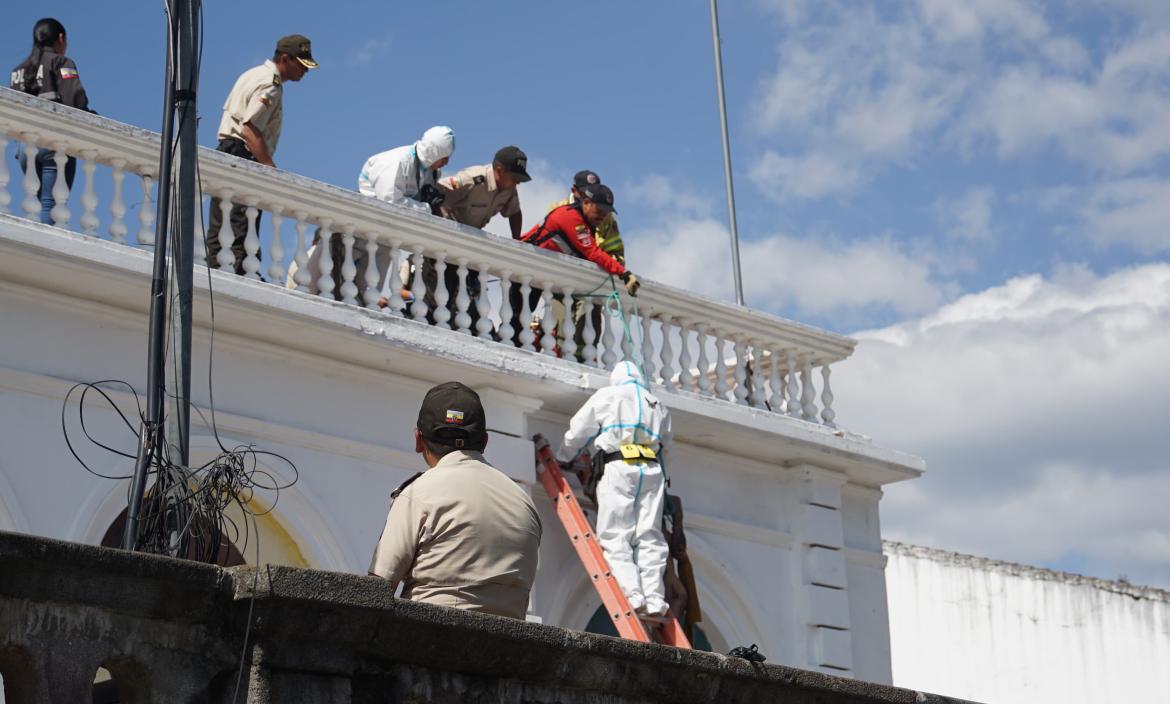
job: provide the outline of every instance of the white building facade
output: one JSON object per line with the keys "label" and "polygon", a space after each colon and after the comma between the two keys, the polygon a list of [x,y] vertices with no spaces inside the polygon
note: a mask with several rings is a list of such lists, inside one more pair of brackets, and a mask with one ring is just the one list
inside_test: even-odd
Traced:
{"label": "white building facade", "polygon": [[903,687],[945,692],[950,696],[1000,704],[1094,704],[1100,702],[1170,702],[1170,593],[1165,591],[887,541],[886,552],[894,684]]}
{"label": "white building facade", "polygon": [[[608,367],[626,357],[639,359],[674,418],[673,489],[685,501],[690,555],[695,563],[707,637],[716,650],[754,643],[774,662],[891,683],[889,624],[879,517],[881,486],[919,476],[923,461],[841,429],[830,379],[832,365],[850,356],[854,342],[833,334],[646,281],[638,298],[610,302],[599,341],[576,362],[569,329],[559,350],[551,334],[537,340],[525,327],[521,349],[494,340],[491,331],[505,327],[511,312],[499,280],[544,290],[544,303],[597,287],[595,266],[432,217],[407,212],[341,189],[202,149],[203,191],[266,213],[264,229],[249,232],[246,276],[196,267],[193,400],[192,465],[203,463],[224,446],[249,445],[287,457],[297,467],[296,483],[278,497],[258,492],[254,506],[272,511],[259,520],[260,544],[239,545],[246,558],[364,574],[386,513],[390,489],[422,467],[410,434],[422,396],[432,384],[457,378],[481,392],[493,433],[486,455],[492,463],[532,492],[546,526],[530,614],[546,623],[583,629],[600,605],[534,474],[532,433],[559,438],[572,412],[606,381]],[[100,475],[126,476],[133,461],[96,447],[80,433],[80,413],[91,435],[131,455],[137,439],[101,397],[65,397],[75,383],[123,379],[135,389],[108,387],[110,399],[137,425],[136,401],[145,387],[146,334],[153,240],[153,187],[158,155],[158,135],[0,89],[0,146],[48,147],[80,159],[72,194],[60,178],[53,226],[37,222],[36,182],[5,157],[0,163],[0,528],[94,544],[103,542],[126,505],[127,481],[101,478],[83,470],[64,443],[63,422],[78,452]],[[421,307],[397,298],[379,310],[375,286],[359,291],[359,254],[380,246],[420,263],[424,254],[445,266],[480,271],[486,290],[477,303],[461,285],[452,315],[428,326]],[[313,232],[339,233],[346,252],[338,273],[323,270],[319,287],[337,292],[311,296],[303,265]],[[264,459],[264,468],[283,481],[295,479],[289,466]],[[289,263],[301,265],[296,291],[284,287]],[[468,313],[474,305],[485,322],[472,330]]]}

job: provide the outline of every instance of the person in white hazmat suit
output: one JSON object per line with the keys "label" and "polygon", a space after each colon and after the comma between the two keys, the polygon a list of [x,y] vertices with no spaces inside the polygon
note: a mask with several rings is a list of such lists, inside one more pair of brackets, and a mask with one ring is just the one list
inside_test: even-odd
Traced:
{"label": "person in white hazmat suit", "polygon": [[[358,193],[392,204],[424,212],[431,213],[438,204],[432,202],[439,193],[435,185],[455,149],[455,138],[452,128],[444,126],[435,126],[425,131],[419,141],[373,155],[365,162],[358,178]],[[376,249],[376,265],[380,280],[376,285],[380,292],[378,303],[383,307],[388,303],[390,282],[389,269],[389,248],[380,246]],[[371,305],[371,301],[364,301],[367,252],[364,240],[357,239],[353,247],[359,300]],[[308,285],[311,293],[319,293],[320,259],[326,249],[318,242],[310,249],[307,266],[311,280]],[[344,249],[339,235],[332,236],[334,293],[339,299],[340,270],[344,260]],[[295,288],[295,264],[290,269],[289,286]],[[404,286],[409,272],[408,268],[398,277]]]}
{"label": "person in white hazmat suit", "polygon": [[633,608],[643,615],[664,615],[668,608],[665,597],[664,576],[669,550],[661,529],[665,490],[664,456],[671,441],[670,415],[664,405],[649,390],[639,370],[632,362],[622,361],[612,371],[609,386],[599,389],[573,417],[556,456],[562,463],[572,462],[581,452],[591,447],[605,456],[604,472],[597,485],[598,515],[596,533],[614,575]]}

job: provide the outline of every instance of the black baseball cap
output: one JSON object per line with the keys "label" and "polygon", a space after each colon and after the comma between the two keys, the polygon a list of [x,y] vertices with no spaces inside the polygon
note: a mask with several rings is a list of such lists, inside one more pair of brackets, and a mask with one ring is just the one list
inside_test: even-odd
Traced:
{"label": "black baseball cap", "polygon": [[502,168],[516,176],[519,182],[526,182],[532,180],[526,170],[527,162],[527,156],[522,150],[515,146],[506,146],[495,153],[494,161],[500,164]]}
{"label": "black baseball cap", "polygon": [[286,54],[296,59],[304,66],[308,69],[318,68],[318,64],[313,58],[311,54],[311,42],[307,37],[297,34],[282,37],[277,43],[275,53],[282,54]]}
{"label": "black baseball cap", "polygon": [[460,382],[452,381],[432,387],[424,397],[416,424],[424,439],[441,445],[470,450],[482,450],[486,440],[486,418],[480,398],[476,392]]}
{"label": "black baseball cap", "polygon": [[596,173],[590,170],[583,170],[578,172],[574,175],[573,182],[574,187],[581,189],[590,186],[596,186],[601,185],[602,181]]}
{"label": "black baseball cap", "polygon": [[578,188],[583,198],[588,199],[605,210],[610,211],[614,210],[614,196],[612,191],[609,187],[599,184]]}

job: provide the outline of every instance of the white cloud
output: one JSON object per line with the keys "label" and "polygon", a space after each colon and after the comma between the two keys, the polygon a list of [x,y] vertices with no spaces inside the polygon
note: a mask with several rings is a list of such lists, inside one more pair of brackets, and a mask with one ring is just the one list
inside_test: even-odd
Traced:
{"label": "white cloud", "polygon": [[946,234],[957,239],[968,241],[985,241],[991,239],[993,232],[991,224],[993,216],[994,192],[990,187],[983,186],[971,189],[959,197],[952,199],[937,199],[931,209],[935,218],[943,227]]}
{"label": "white cloud", "polygon": [[1155,254],[1170,251],[1170,179],[1121,179],[1095,187],[1081,210],[1086,235],[1099,245],[1126,244],[1142,254]]}
{"label": "white cloud", "polygon": [[351,52],[348,58],[348,63],[352,66],[368,66],[387,55],[392,45],[392,38],[389,34],[379,38],[370,39],[364,42]]}
{"label": "white cloud", "polygon": [[[774,235],[767,238],[740,242],[745,297],[750,306],[791,316],[814,316],[852,322],[869,312],[894,312],[903,315],[932,310],[952,292],[950,285],[936,281],[927,262],[907,252],[889,237],[876,237],[852,241],[823,238]],[[652,279],[717,298],[730,299],[732,294],[728,230],[724,224],[708,218],[667,220],[663,229],[634,231],[625,236],[630,268]]]}
{"label": "white cloud", "polygon": [[801,199],[814,199],[829,195],[852,191],[860,183],[861,175],[856,165],[820,153],[796,158],[782,156],[769,150],[750,169],[750,177],[764,195],[774,200],[783,201],[790,198]]}
{"label": "white cloud", "polygon": [[887,445],[925,456],[929,471],[923,479],[889,488],[882,521],[889,535],[915,542],[1011,560],[1052,565],[1071,555],[1084,555],[1096,576],[1129,578],[1170,587],[1170,514],[1162,506],[1170,488],[1170,463],[1164,445],[1166,418],[1170,417],[1170,376],[1165,370],[1170,354],[1170,264],[1150,264],[1099,277],[1083,268],[1069,266],[1050,278],[1029,275],[959,299],[922,318],[885,329],[859,333],[858,351],[835,375],[839,420]]}

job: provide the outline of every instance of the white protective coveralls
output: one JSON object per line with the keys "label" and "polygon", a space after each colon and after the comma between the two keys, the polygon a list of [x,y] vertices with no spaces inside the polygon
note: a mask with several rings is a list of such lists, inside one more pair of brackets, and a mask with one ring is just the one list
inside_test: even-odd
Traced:
{"label": "white protective coveralls", "polygon": [[596,450],[607,453],[618,452],[621,445],[633,444],[652,448],[658,455],[659,461],[618,459],[608,462],[597,486],[598,515],[596,533],[614,575],[635,610],[648,614],[661,615],[667,612],[663,579],[669,550],[661,529],[665,492],[664,457],[671,441],[670,416],[663,404],[649,391],[638,368],[628,360],[617,364],[610,377],[610,385],[598,390],[573,417],[557,455],[558,461],[569,462],[590,445]]}
{"label": "white protective coveralls", "polygon": [[[413,144],[399,147],[373,155],[365,162],[358,178],[358,190],[362,195],[374,197],[381,201],[427,213],[431,213],[430,206],[417,199],[424,184],[434,186],[441,174],[439,169],[431,168],[439,161],[452,155],[455,147],[455,138],[451,127],[436,126],[429,129]],[[378,246],[376,256],[376,263],[380,276],[379,288],[383,297],[389,297],[389,248]],[[308,284],[311,293],[319,293],[317,282],[320,275],[320,258],[326,249],[319,242],[310,249],[307,265],[312,281]],[[364,289],[364,281],[366,253],[364,239],[355,241],[353,250],[357,273],[355,277],[360,301]],[[294,262],[289,272],[289,288],[297,287],[292,276],[296,271]],[[340,267],[335,263],[333,271],[335,280]],[[407,272],[403,272],[399,279],[405,284]]]}

